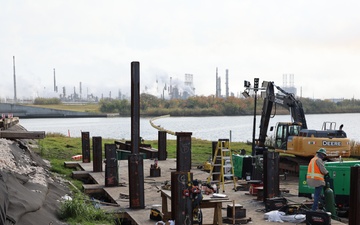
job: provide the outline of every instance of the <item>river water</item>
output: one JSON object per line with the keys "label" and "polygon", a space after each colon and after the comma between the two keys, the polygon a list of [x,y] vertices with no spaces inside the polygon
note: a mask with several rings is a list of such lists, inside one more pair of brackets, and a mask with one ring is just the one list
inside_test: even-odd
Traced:
{"label": "river water", "polygon": [[[192,137],[205,140],[216,141],[221,138],[229,138],[233,141],[240,141],[244,142],[252,140],[253,124],[254,116],[222,116],[220,117],[166,117],[154,121],[155,124],[169,130],[176,132],[192,132]],[[20,119],[20,124],[30,131],[44,131],[47,133],[59,133],[73,137],[81,137],[81,131],[90,132],[90,136],[100,136],[104,138],[119,139],[124,139],[129,140],[131,137],[131,117],[112,117],[110,118],[60,118],[38,119]],[[337,128],[344,123],[344,130],[350,139],[356,141],[360,141],[360,113],[354,113],[352,114],[315,114],[307,115],[306,118],[309,129],[313,129],[320,130],[324,121],[336,122]],[[158,131],[150,125],[149,118],[140,118],[140,136],[146,140],[158,140]],[[275,126],[277,122],[286,122],[291,120],[290,115],[277,115],[270,120],[269,126]],[[256,138],[258,137],[260,116],[256,116]],[[176,136],[168,134],[167,139],[176,139]],[[272,135],[269,130],[268,136]]]}

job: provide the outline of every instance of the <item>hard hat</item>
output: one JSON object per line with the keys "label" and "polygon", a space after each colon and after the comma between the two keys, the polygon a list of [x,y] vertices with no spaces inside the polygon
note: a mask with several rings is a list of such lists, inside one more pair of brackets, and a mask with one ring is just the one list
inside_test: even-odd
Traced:
{"label": "hard hat", "polygon": [[317,151],[317,153],[321,153],[325,155],[326,156],[327,155],[326,150],[327,149],[321,148]]}

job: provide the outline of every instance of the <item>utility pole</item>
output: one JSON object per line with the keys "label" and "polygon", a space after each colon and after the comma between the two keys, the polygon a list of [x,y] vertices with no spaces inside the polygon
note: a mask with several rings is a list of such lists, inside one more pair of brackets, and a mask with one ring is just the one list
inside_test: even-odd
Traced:
{"label": "utility pole", "polygon": [[14,86],[14,102],[17,102],[17,97],[16,84],[16,80],[15,65],[15,56],[13,56],[13,72]]}

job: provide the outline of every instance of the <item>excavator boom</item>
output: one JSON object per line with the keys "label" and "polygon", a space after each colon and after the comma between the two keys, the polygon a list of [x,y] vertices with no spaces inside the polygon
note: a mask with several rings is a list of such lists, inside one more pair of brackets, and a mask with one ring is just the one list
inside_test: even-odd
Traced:
{"label": "excavator boom", "polygon": [[[294,94],[289,93],[277,86],[272,82],[264,82],[263,86],[266,90],[264,99],[260,124],[260,130],[256,148],[260,149],[264,149],[270,120],[273,108],[279,105],[290,111],[292,122],[282,122],[278,123],[275,130],[273,147],[276,151],[294,155],[300,157],[312,157],[319,148],[326,148],[328,152],[329,157],[350,157],[350,141],[347,137],[345,132],[342,129],[336,130],[336,123],[332,122],[329,124],[332,126],[327,126],[329,122],[324,123],[322,130],[318,130],[308,129],[304,111],[301,101],[295,98]],[[274,88],[275,88],[279,91],[275,93]]]}

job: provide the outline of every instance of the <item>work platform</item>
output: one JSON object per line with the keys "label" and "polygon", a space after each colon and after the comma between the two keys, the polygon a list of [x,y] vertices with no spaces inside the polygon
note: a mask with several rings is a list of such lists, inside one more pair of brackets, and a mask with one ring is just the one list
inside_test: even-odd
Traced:
{"label": "work platform", "polygon": [[[98,194],[106,196],[112,202],[101,206],[105,210],[117,214],[119,218],[125,218],[132,222],[131,224],[148,225],[153,225],[157,222],[150,219],[150,214],[152,207],[162,211],[166,210],[165,214],[171,211],[171,206],[170,201],[164,201],[169,198],[169,191],[161,191],[165,182],[171,183],[171,172],[176,172],[176,159],[169,159],[157,162],[161,170],[161,176],[157,177],[150,177],[150,170],[151,164],[154,164],[154,160],[144,159],[143,163],[144,167],[144,195],[145,209],[130,209],[129,196],[128,160],[118,160],[119,182],[119,186],[113,187],[105,187],[105,172],[98,172],[93,172],[93,163],[84,163],[77,161],[64,162],[64,166],[72,168],[78,167],[78,170],[73,172],[73,177],[80,176],[80,179],[87,179],[93,183],[83,185],[83,191],[89,195]],[[220,200],[221,204],[217,203],[209,208],[202,208],[203,216],[203,224],[213,224],[218,218],[223,217],[217,224],[233,224],[224,222],[228,221],[227,214],[227,206],[233,204],[241,204],[246,210],[246,219],[250,220],[253,224],[262,224],[267,223],[264,218],[265,208],[264,202],[258,200],[257,196],[250,195],[248,189],[241,189],[241,185],[247,182],[243,180],[238,181],[239,189],[235,193],[233,180],[225,181],[225,191],[226,199]],[[280,180],[280,188],[288,190],[289,193],[285,193],[289,202],[300,204],[310,199],[302,197],[297,197],[298,192],[297,188],[298,184],[298,177],[287,176],[287,180]],[[196,168],[192,168],[193,178],[201,181],[206,182],[209,173]],[[340,225],[347,224],[332,219],[331,225]],[[285,222],[281,224],[288,225],[295,223]],[[206,198],[211,199],[212,195],[207,195]],[[167,208],[162,205],[167,203]],[[104,171],[106,165],[103,165],[103,171]],[[219,216],[214,218],[214,214]]]}

